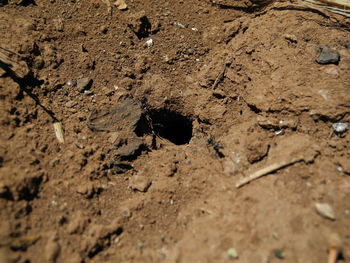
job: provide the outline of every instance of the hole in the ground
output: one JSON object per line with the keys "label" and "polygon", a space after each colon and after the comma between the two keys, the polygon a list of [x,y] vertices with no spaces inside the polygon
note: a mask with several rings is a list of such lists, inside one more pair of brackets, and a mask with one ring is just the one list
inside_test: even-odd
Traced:
{"label": "hole in the ground", "polygon": [[139,136],[153,132],[158,136],[167,140],[177,145],[181,145],[189,143],[192,137],[192,121],[188,117],[184,116],[177,112],[166,109],[161,109],[159,110],[148,110],[145,114],[144,118],[142,118],[135,132]]}

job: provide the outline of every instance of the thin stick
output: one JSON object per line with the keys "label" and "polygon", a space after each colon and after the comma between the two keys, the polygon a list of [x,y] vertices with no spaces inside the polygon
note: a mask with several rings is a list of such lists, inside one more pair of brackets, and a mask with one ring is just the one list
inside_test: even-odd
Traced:
{"label": "thin stick", "polygon": [[282,168],[286,167],[295,163],[303,160],[304,159],[300,158],[296,160],[288,160],[276,163],[274,163],[256,171],[246,177],[243,178],[236,183],[236,187],[239,188],[244,185],[249,183],[250,182],[263,176],[269,174]]}
{"label": "thin stick", "polygon": [[213,85],[212,84],[212,89],[215,89],[220,82],[224,79],[224,75],[226,71],[226,65],[225,65],[223,70],[220,72],[215,81]]}
{"label": "thin stick", "polygon": [[31,97],[56,123],[59,120],[55,117],[53,112],[48,109],[43,105],[41,103],[39,99],[36,95],[32,93],[30,89],[27,88],[27,83],[26,85],[25,77],[21,77],[11,68],[13,63],[11,61],[5,53],[0,52],[0,68],[2,68],[19,86],[20,90],[21,90]]}
{"label": "thin stick", "polygon": [[338,255],[338,251],[337,248],[334,247],[330,249],[329,252],[328,261],[326,262],[331,263],[336,263]]}

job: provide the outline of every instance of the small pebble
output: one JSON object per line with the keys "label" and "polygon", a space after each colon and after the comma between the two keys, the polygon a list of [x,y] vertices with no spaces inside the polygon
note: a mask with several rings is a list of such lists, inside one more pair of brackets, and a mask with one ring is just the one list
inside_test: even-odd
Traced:
{"label": "small pebble", "polygon": [[186,28],[189,26],[187,24],[183,24],[178,22],[175,22],[174,25],[179,27],[182,28]]}
{"label": "small pebble", "polygon": [[154,43],[153,39],[150,39],[146,41],[146,45],[148,48],[152,47]]}
{"label": "small pebble", "polygon": [[275,131],[275,135],[284,135],[284,130],[277,130],[279,131]]}
{"label": "small pebble", "polygon": [[75,80],[68,80],[66,83],[66,85],[71,86],[76,86],[77,85],[77,81]]}
{"label": "small pebble", "polygon": [[333,123],[332,127],[334,131],[335,132],[340,134],[346,132],[348,129],[348,125],[347,123],[343,123],[339,122],[340,123]]}
{"label": "small pebble", "polygon": [[338,52],[338,51],[328,48],[323,48],[320,55],[316,60],[317,63],[320,64],[324,65],[325,64],[336,64],[338,63],[340,59],[340,55]]}
{"label": "small pebble", "polygon": [[282,250],[278,249],[276,249],[273,251],[276,258],[283,259],[285,258],[285,256]]}
{"label": "small pebble", "polygon": [[231,259],[236,259],[238,258],[238,254],[235,248],[229,248],[227,251],[228,258]]}
{"label": "small pebble", "polygon": [[286,34],[285,33],[284,38],[292,43],[297,43],[298,41],[297,42],[297,37],[294,35],[290,34]]}
{"label": "small pebble", "polygon": [[334,220],[335,220],[335,216],[333,208],[328,204],[326,203],[316,203],[315,206],[316,210],[318,213],[318,214],[327,219]]}
{"label": "small pebble", "polygon": [[77,85],[76,83],[77,88],[80,92],[84,92],[86,90],[90,88],[90,84],[92,83],[92,79],[87,77],[83,78],[77,80]]}

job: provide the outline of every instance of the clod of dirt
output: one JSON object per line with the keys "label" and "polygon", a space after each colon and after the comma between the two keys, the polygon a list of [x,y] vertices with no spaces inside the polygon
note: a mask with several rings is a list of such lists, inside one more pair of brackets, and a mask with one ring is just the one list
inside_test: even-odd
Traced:
{"label": "clod of dirt", "polygon": [[248,161],[252,164],[259,161],[265,157],[268,153],[269,148],[269,144],[263,142],[259,140],[255,141],[250,141],[247,146],[247,152],[248,150],[247,157]]}
{"label": "clod of dirt", "polygon": [[47,262],[56,262],[57,259],[60,253],[61,248],[57,241],[57,238],[55,237],[50,237],[50,238],[47,243],[45,247],[45,251],[44,251]]}
{"label": "clod of dirt", "polygon": [[84,254],[90,258],[92,258],[102,251],[110,246],[115,238],[122,234],[123,230],[118,220],[116,220],[107,226],[103,225],[92,225],[87,234],[87,237],[82,245],[82,250],[83,254]]}
{"label": "clod of dirt", "polygon": [[83,184],[78,187],[77,192],[82,195],[86,198],[88,199],[93,197],[95,195],[99,194],[101,192],[101,188],[95,186],[93,182],[91,182]]}
{"label": "clod of dirt", "polygon": [[76,85],[77,89],[81,92],[85,92],[84,91],[89,89],[91,87],[92,83],[92,79],[87,77],[79,79],[78,78]]}
{"label": "clod of dirt", "polygon": [[2,172],[5,175],[12,175],[6,180],[4,179],[0,184],[0,197],[9,200],[32,200],[36,197],[39,192],[40,187],[42,180],[42,175],[27,175],[21,171],[15,172],[12,168],[11,170],[3,169]]}
{"label": "clod of dirt", "polygon": [[258,116],[257,119],[257,121],[260,127],[261,127],[264,129],[269,129],[278,130],[288,128],[294,130],[296,130],[298,126],[298,119],[294,117],[284,118],[279,119],[277,118],[269,117],[269,118],[262,116]]}
{"label": "clod of dirt", "polygon": [[25,236],[13,237],[3,237],[2,242],[1,240],[0,246],[8,246],[14,251],[18,251],[18,250],[22,251],[26,251],[28,248],[29,247],[35,244],[41,237],[40,235],[23,235]]}
{"label": "clod of dirt", "polygon": [[333,49],[331,49],[327,47],[323,48],[320,55],[316,60],[317,63],[320,64],[336,64],[338,63],[340,59],[340,55],[339,52]]}
{"label": "clod of dirt", "polygon": [[146,15],[144,11],[135,14],[131,16],[130,17],[130,22],[128,23],[128,27],[133,31],[138,38],[139,39],[147,38],[150,34],[154,34],[159,31],[160,27],[160,25],[158,22],[154,23],[152,23]]}
{"label": "clod of dirt", "polygon": [[129,188],[130,188],[135,191],[146,192],[148,192],[147,191],[151,185],[151,181],[148,177],[141,175],[135,175],[130,179],[129,184]]}
{"label": "clod of dirt", "polygon": [[7,247],[1,247],[0,250],[0,262],[5,263],[14,263],[19,262],[19,259],[20,255],[16,254]]}
{"label": "clod of dirt", "polygon": [[67,232],[70,234],[82,234],[89,222],[89,219],[84,215],[82,211],[79,211],[75,214],[74,215],[73,220],[70,222],[69,223],[67,227]]}
{"label": "clod of dirt", "polygon": [[132,137],[121,140],[120,143],[114,145],[117,147],[116,154],[117,156],[121,157],[121,160],[132,160],[134,159],[141,154],[142,151],[146,151],[148,149],[147,148],[144,144],[143,140],[141,138],[132,136]]}

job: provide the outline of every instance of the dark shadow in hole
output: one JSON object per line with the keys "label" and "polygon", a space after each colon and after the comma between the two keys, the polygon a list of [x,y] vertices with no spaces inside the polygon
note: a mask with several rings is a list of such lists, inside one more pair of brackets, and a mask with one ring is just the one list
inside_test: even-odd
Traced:
{"label": "dark shadow in hole", "polygon": [[177,145],[181,145],[189,143],[192,137],[192,121],[188,117],[184,116],[177,112],[166,109],[161,109],[159,110],[147,110],[142,117],[139,122],[135,131],[137,136],[141,136],[152,133]]}
{"label": "dark shadow in hole", "polygon": [[258,5],[248,7],[244,7],[234,6],[222,4],[217,3],[213,3],[213,4],[221,9],[226,10],[233,10],[240,11],[251,14],[262,9],[264,7],[260,6],[256,6]]}
{"label": "dark shadow in hole", "polygon": [[19,4],[19,5],[27,7],[27,6],[31,5],[35,5],[36,6],[37,5],[35,1],[33,0],[22,0]]}
{"label": "dark shadow in hole", "polygon": [[153,129],[156,135],[163,138],[168,140],[173,143],[177,145],[181,145],[189,143],[192,137],[192,121],[186,117],[176,112],[165,109],[162,109],[157,111],[151,111],[150,116],[152,123]]}
{"label": "dark shadow in hole", "polygon": [[0,0],[0,7],[8,4],[8,0]]}

